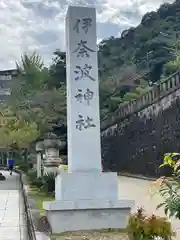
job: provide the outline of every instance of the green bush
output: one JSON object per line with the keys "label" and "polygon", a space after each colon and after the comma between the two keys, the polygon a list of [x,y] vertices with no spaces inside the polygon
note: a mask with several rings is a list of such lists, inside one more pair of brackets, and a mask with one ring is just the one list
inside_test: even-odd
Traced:
{"label": "green bush", "polygon": [[180,220],[180,191],[179,193],[180,185],[180,154],[176,153],[166,153],[164,156],[164,163],[160,165],[160,168],[165,166],[169,166],[172,170],[172,176],[168,177],[162,177],[156,180],[155,184],[158,186],[158,193],[163,197],[164,201],[160,204],[157,207],[157,209],[161,207],[164,207],[165,214],[169,216],[170,217],[174,217]]}
{"label": "green bush", "polygon": [[26,173],[29,183],[31,184],[29,185],[36,186],[38,188],[39,188],[43,191],[50,193],[54,193],[55,189],[55,178],[57,175],[58,174],[50,173],[47,174],[41,178],[37,178],[37,171],[33,169],[29,169],[31,170],[28,170],[27,175]]}
{"label": "green bush", "polygon": [[28,172],[29,168],[29,164],[22,162],[24,163],[21,163],[17,165],[16,165],[18,169],[26,173]]}
{"label": "green bush", "polygon": [[53,173],[47,173],[47,174],[43,176],[43,183],[44,187],[48,193],[54,193],[55,189],[55,179],[57,175],[58,174],[51,172]]}
{"label": "green bush", "polygon": [[166,218],[160,217],[153,215],[149,217],[145,215],[144,210],[141,208],[136,211],[138,212],[134,214],[130,217],[127,229],[129,238],[131,240],[152,240],[156,238],[154,237],[160,237],[164,240],[172,240],[173,234],[174,236],[171,226],[171,224]]}
{"label": "green bush", "polygon": [[164,76],[169,76],[171,75],[180,69],[180,56],[178,56],[175,60],[171,61],[170,61],[166,64],[165,64],[163,68],[163,72]]}
{"label": "green bush", "polygon": [[37,171],[33,169],[29,169],[31,170],[28,170],[27,175],[28,179],[31,181],[32,181],[37,178]]}
{"label": "green bush", "polygon": [[27,177],[29,182],[32,186],[36,186],[37,188],[41,188],[43,185],[43,179],[41,178],[37,178],[37,171],[33,169],[30,169],[27,173]]}
{"label": "green bush", "polygon": [[150,87],[148,86],[140,86],[136,88],[135,93],[139,95],[142,95],[146,93],[150,90]]}
{"label": "green bush", "polygon": [[32,181],[30,182],[32,186],[34,186],[38,188],[41,188],[43,185],[43,179],[41,178],[35,178],[34,180],[30,180]]}
{"label": "green bush", "polygon": [[125,94],[123,98],[124,101],[130,101],[138,98],[140,95],[134,92],[129,92]]}

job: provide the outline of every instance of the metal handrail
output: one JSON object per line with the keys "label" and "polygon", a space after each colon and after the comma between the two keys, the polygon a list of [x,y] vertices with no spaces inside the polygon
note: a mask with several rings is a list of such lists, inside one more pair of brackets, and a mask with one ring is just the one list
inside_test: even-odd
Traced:
{"label": "metal handrail", "polygon": [[33,223],[32,216],[31,214],[29,205],[26,192],[24,188],[24,186],[22,176],[22,172],[17,170],[15,170],[19,175],[20,179],[21,189],[24,202],[24,208],[26,216],[27,229],[28,233],[29,240],[37,240],[35,232],[34,224]]}

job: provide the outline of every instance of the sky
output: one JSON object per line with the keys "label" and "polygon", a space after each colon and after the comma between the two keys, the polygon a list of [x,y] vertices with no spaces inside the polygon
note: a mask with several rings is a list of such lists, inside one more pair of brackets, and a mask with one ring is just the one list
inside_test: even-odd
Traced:
{"label": "sky", "polygon": [[15,62],[19,60],[24,51],[30,53],[34,51],[38,52],[42,57],[46,65],[51,63],[54,50],[59,49],[65,52],[65,18],[68,6],[70,5],[91,6],[96,7],[97,13],[97,40],[98,42],[103,39],[112,36],[119,37],[122,31],[132,26],[137,26],[140,22],[142,17],[145,13],[156,9],[165,2],[173,3],[173,0],[0,0],[0,70],[15,68]]}

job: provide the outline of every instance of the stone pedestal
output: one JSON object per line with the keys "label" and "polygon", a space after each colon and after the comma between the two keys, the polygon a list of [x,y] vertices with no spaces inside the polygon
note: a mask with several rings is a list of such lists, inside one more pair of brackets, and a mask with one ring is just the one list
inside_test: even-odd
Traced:
{"label": "stone pedestal", "polygon": [[66,201],[57,201],[50,203],[44,202],[43,206],[46,211],[46,215],[51,225],[52,231],[54,233],[59,233],[69,231],[105,229],[112,228],[122,228],[122,229],[127,227],[128,221],[130,214],[130,210],[133,205],[132,201],[125,200],[119,201],[94,200],[88,199],[90,200]]}
{"label": "stone pedestal", "polygon": [[55,194],[56,202],[44,202],[43,206],[46,211],[47,216],[52,228],[53,233],[58,233],[68,231],[86,230],[90,229],[113,228],[125,228],[127,225],[128,219],[130,215],[131,208],[133,205],[133,201],[127,200],[118,200],[118,190],[117,173],[100,173],[96,172],[92,173],[86,172],[82,173],[82,172],[69,173],[63,170],[56,178],[56,190]]}
{"label": "stone pedestal", "polygon": [[99,113],[99,91],[97,59],[96,24],[96,14],[94,8],[78,7],[69,7],[66,22],[66,39],[67,49],[66,53],[67,65],[67,109],[68,143],[68,171],[60,171],[60,173],[56,178],[55,194],[56,200],[53,202],[44,202],[43,205],[53,233],[60,233],[66,231],[87,230],[91,229],[112,228],[126,228],[133,201],[128,200],[118,201],[118,181],[116,173],[101,173],[101,166],[100,126]]}
{"label": "stone pedestal", "polygon": [[95,173],[87,172],[77,172],[69,173],[64,171],[64,172],[59,173],[61,174],[56,177],[56,188],[55,194],[56,200],[69,201],[76,201],[79,199],[89,200],[90,199],[103,200],[116,201],[118,198],[118,185],[117,174],[115,173],[109,173],[93,172]]}

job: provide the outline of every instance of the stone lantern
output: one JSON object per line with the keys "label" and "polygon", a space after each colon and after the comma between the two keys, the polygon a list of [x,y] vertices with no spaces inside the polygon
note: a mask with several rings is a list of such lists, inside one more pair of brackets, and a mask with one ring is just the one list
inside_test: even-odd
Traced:
{"label": "stone lantern", "polygon": [[42,160],[41,155],[43,151],[43,140],[39,139],[36,143],[36,147],[37,159],[36,167],[37,171],[37,178],[40,178],[42,175]]}
{"label": "stone lantern", "polygon": [[62,161],[62,160],[59,156],[59,151],[65,144],[65,142],[61,140],[57,137],[57,135],[52,132],[49,132],[44,135],[44,139],[43,144],[45,153],[44,164],[44,175],[50,172],[57,173],[58,173],[58,168]]}

